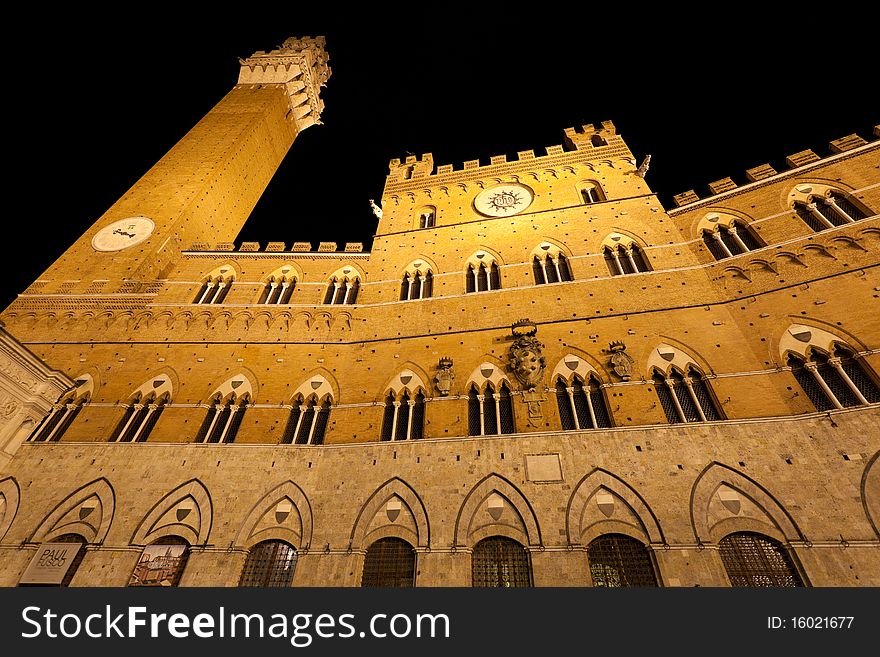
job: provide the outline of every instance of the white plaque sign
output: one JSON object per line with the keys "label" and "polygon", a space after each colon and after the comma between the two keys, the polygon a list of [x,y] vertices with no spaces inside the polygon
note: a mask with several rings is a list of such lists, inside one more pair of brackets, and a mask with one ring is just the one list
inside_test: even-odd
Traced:
{"label": "white plaque sign", "polygon": [[45,543],[40,546],[20,580],[20,584],[61,584],[76,556],[83,547],[82,543]]}

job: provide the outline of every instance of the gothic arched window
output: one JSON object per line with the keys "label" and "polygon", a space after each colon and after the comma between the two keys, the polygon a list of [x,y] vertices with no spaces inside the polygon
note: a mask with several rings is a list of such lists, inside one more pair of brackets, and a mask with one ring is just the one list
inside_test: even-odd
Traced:
{"label": "gothic arched window", "polygon": [[713,230],[703,230],[703,240],[713,257],[718,260],[730,257],[761,248],[762,246],[749,227],[739,221],[733,221],[728,225],[719,225]]}
{"label": "gothic arched window", "polygon": [[498,265],[493,261],[488,262],[469,263],[466,274],[466,293],[489,291],[500,289],[500,275]]}
{"label": "gothic arched window", "polygon": [[607,265],[612,276],[647,272],[649,269],[646,258],[638,245],[634,243],[626,245],[620,244],[613,246],[606,246],[604,250],[604,255]]}
{"label": "gothic arched window", "polygon": [[513,539],[501,536],[493,536],[480,541],[473,547],[472,564],[472,587],[489,588],[499,588],[530,587],[532,579],[528,553],[522,545]]}
{"label": "gothic arched window", "polygon": [[223,303],[235,278],[231,275],[214,275],[208,276],[200,288],[193,302],[195,304],[218,304]]}
{"label": "gothic arched window", "polygon": [[136,395],[128,406],[122,418],[111,435],[110,442],[145,442],[169,401],[169,394],[165,393],[157,400],[154,394],[142,399],[140,395]]}
{"label": "gothic arched window", "polygon": [[794,206],[796,214],[813,230],[817,232],[855,222],[866,218],[867,214],[845,195],[839,192],[833,191],[826,196],[812,195],[805,201],[795,201]]}
{"label": "gothic arched window", "polygon": [[360,280],[358,276],[354,275],[342,275],[334,276],[329,282],[323,303],[329,305],[355,304],[357,299],[360,285]]}
{"label": "gothic arched window", "polygon": [[588,547],[588,556],[593,586],[614,588],[631,587],[657,587],[658,583],[649,551],[640,541],[622,534],[604,534],[591,541]]}
{"label": "gothic arched window", "polygon": [[419,269],[417,268],[405,273],[401,283],[400,297],[400,301],[428,298],[432,296],[433,286],[433,275],[430,269]]}
{"label": "gothic arched window", "polygon": [[256,544],[249,550],[239,583],[239,587],[289,587],[292,581],[297,561],[297,553],[295,548],[288,543],[278,540],[268,540]]}
{"label": "gothic arched window", "polygon": [[724,537],[719,543],[720,556],[732,586],[737,587],[804,587],[803,582],[787,552],[779,542],[761,534],[750,532],[739,532]]}
{"label": "gothic arched window", "polygon": [[278,277],[274,276],[267,282],[261,295],[259,303],[267,305],[282,305],[289,304],[296,285],[296,278],[291,274],[280,274]]}
{"label": "gothic arched window", "polygon": [[668,376],[663,376],[660,372],[655,370],[652,379],[662,408],[670,424],[719,420],[721,416],[707,382],[700,372],[692,366],[688,368],[688,375],[683,375],[678,369],[672,368]]}
{"label": "gothic arched window", "polygon": [[193,442],[202,443],[230,443],[234,442],[240,424],[249,402],[249,395],[244,395],[238,399],[233,394],[225,399],[221,399],[218,394],[212,401],[207,414]]}
{"label": "gothic arched window", "polygon": [[368,547],[365,557],[361,583],[361,587],[413,587],[415,582],[415,551],[409,543],[399,538],[390,537],[377,540]]}
{"label": "gothic arched window", "polygon": [[312,445],[319,445],[323,444],[332,404],[329,394],[320,400],[314,394],[305,400],[300,396],[295,399],[281,442],[285,444]]}
{"label": "gothic arched window", "polygon": [[535,251],[533,257],[533,272],[536,284],[541,284],[572,281],[572,277],[566,257],[562,252],[547,245],[548,248]]}
{"label": "gothic arched window", "polygon": [[591,204],[600,202],[606,200],[604,193],[600,185],[594,182],[587,182],[579,184],[579,193],[584,204]]}
{"label": "gothic arched window", "polygon": [[32,442],[58,442],[69,428],[84,406],[90,402],[93,386],[91,378],[87,374],[83,379],[78,379],[74,388],[63,394],[57,403],[53,405],[52,410],[34,430],[28,440]]}
{"label": "gothic arched window", "polygon": [[479,394],[475,384],[471,386],[468,399],[468,419],[469,435],[493,435],[515,433],[511,395],[507,382],[503,381],[497,387],[492,383],[487,383],[483,394]]}
{"label": "gothic arched window", "polygon": [[397,396],[390,390],[385,400],[385,405],[381,435],[381,440],[385,441],[394,440],[408,440],[421,438],[423,434],[424,410],[425,397],[420,389],[413,395],[405,389]]}
{"label": "gothic arched window", "polygon": [[433,208],[424,208],[418,212],[418,227],[421,229],[435,227],[436,210]]}
{"label": "gothic arched window", "polygon": [[569,387],[561,376],[557,380],[556,386],[557,400],[563,430],[574,430],[608,428],[612,426],[604,394],[603,394],[600,383],[592,375],[585,386],[578,377],[574,377]]}
{"label": "gothic arched window", "polygon": [[158,540],[144,548],[129,581],[129,586],[178,586],[179,582],[187,564],[189,553],[189,544],[182,538],[175,536],[168,536]]}
{"label": "gothic arched window", "polygon": [[787,359],[793,375],[818,411],[825,411],[880,402],[880,388],[875,382],[869,371],[864,368],[862,359],[858,359],[847,349],[838,344],[830,357],[814,349],[810,350],[809,357],[805,360],[792,354]]}

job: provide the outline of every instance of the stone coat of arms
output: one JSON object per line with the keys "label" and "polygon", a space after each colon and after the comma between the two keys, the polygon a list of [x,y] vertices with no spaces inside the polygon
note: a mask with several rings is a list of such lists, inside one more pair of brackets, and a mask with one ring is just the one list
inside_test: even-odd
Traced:
{"label": "stone coat of arms", "polygon": [[545,369],[545,359],[542,354],[543,344],[535,337],[537,330],[536,324],[524,318],[512,325],[512,333],[515,339],[510,347],[508,359],[508,366],[518,381],[527,389],[532,389],[542,381]]}

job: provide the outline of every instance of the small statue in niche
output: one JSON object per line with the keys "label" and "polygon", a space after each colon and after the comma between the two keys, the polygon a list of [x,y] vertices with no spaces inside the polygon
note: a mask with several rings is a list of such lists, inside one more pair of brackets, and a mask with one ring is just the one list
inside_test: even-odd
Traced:
{"label": "small statue in niche", "polygon": [[610,355],[610,363],[615,373],[624,381],[629,381],[632,375],[634,360],[625,352],[626,348],[625,344],[620,341],[615,341],[610,344],[611,357]]}
{"label": "small statue in niche", "polygon": [[521,319],[512,325],[512,334],[515,339],[510,348],[508,360],[508,366],[520,383],[526,388],[531,390],[542,380],[545,369],[545,359],[542,353],[543,345],[535,336],[537,332],[537,324],[527,319]]}
{"label": "small statue in niche", "polygon": [[382,208],[377,205],[374,201],[374,199],[370,199],[369,202],[372,209],[373,213],[378,219],[382,219],[383,213]]}
{"label": "small statue in niche", "polygon": [[455,376],[453,369],[453,359],[448,357],[444,357],[439,360],[438,366],[438,370],[434,378],[434,382],[440,396],[448,396],[452,386]]}

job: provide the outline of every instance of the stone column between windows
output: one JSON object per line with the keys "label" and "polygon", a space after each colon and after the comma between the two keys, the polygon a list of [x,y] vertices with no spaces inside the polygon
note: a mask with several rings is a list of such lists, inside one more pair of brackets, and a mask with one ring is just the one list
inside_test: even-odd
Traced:
{"label": "stone column between windows", "polygon": [[60,420],[53,428],[49,435],[45,438],[43,442],[51,442],[60,429],[65,423],[70,414],[76,407],[74,403],[69,403],[65,405],[65,409],[64,414]]}
{"label": "stone column between windows", "polygon": [[392,424],[390,439],[392,441],[396,440],[396,430],[398,422],[399,416],[399,411],[401,404],[401,402],[397,400],[391,403],[393,404],[394,408]]}
{"label": "stone column between windows", "polygon": [[487,286],[487,291],[492,291],[492,275],[491,266],[485,266],[484,270],[486,274]]}
{"label": "stone column between windows", "polygon": [[805,368],[809,371],[828,397],[832,402],[836,409],[843,409],[842,405],[820,374],[817,365],[813,362],[805,362]]}
{"label": "stone column between windows", "polygon": [[679,401],[675,390],[674,381],[670,378],[665,378],[664,382],[668,390],[678,414],[680,421],[686,423],[687,420]]}
{"label": "stone column between windows", "polygon": [[118,436],[117,438],[117,442],[122,442],[138,414],[140,410],[144,408],[144,404],[139,403],[135,403],[131,405],[132,412]]}
{"label": "stone column between windows", "polygon": [[209,303],[211,304],[216,303],[221,293],[223,288],[225,287],[226,283],[221,280],[217,285],[216,290]]}
{"label": "stone column between windows", "polygon": [[474,291],[479,293],[479,280],[478,267],[471,266],[471,273],[473,274],[474,282]]}
{"label": "stone column between windows", "polygon": [[834,224],[830,221],[819,211],[816,203],[813,202],[806,205],[808,210],[812,215],[815,218],[828,228],[835,228]]}
{"label": "stone column between windows", "polygon": [[[143,432],[144,428],[149,424],[150,418],[157,409],[158,408],[157,404],[147,404],[148,412],[144,418],[143,421],[137,429],[130,442],[134,443],[139,441],[138,440]],[[133,417],[137,414],[135,413],[132,417]]]}
{"label": "stone column between windows", "polygon": [[208,428],[205,434],[202,442],[206,443],[209,441],[214,429],[217,422],[222,405],[219,401],[211,406],[211,412],[213,412],[213,416],[210,423]]}
{"label": "stone column between windows", "polygon": [[273,281],[270,285],[270,291],[268,295],[265,304],[272,304],[274,295],[276,290],[278,286],[277,282]]}
{"label": "stone column between windows", "polygon": [[346,291],[342,303],[343,305],[347,304],[350,296],[351,292],[353,286],[351,281],[347,280],[345,282]]}
{"label": "stone column between windows", "polygon": [[869,403],[860,390],[855,384],[843,368],[839,357],[833,357],[828,361],[834,368],[863,405],[867,405]]}
{"label": "stone column between windows", "polygon": [[580,430],[581,429],[578,416],[576,407],[573,396],[574,392],[574,388],[568,385],[566,388],[567,393],[572,414],[573,414],[575,429]]}
{"label": "stone column between windows", "polygon": [[496,431],[499,436],[502,433],[501,428],[500,398],[500,393],[493,393],[493,397],[495,402],[496,416]]}
{"label": "stone column between windows", "polygon": [[413,411],[415,403],[415,399],[409,399],[408,402],[409,410],[407,426],[406,440],[411,440],[412,430],[413,415]]}
{"label": "stone column between windows", "polygon": [[591,398],[589,387],[589,383],[587,383],[583,389],[583,391],[587,404],[589,414],[592,426],[592,428],[598,428],[598,425]]}
{"label": "stone column between windows", "polygon": [[854,219],[840,207],[837,203],[835,199],[830,197],[825,199],[825,203],[832,208],[832,211],[836,213],[841,219],[848,223],[854,223]]}
{"label": "stone column between windows", "polygon": [[557,274],[557,279],[559,282],[563,281],[563,277],[560,270],[558,257],[554,256],[551,256],[551,259]]}
{"label": "stone column between windows", "polygon": [[732,253],[724,242],[720,234],[720,227],[718,229],[712,232],[712,237],[722,249],[725,253],[727,257],[732,257]]}
{"label": "stone column between windows", "polygon": [[222,432],[218,441],[218,443],[225,443],[228,432],[231,425],[235,416],[243,407],[239,404],[234,404],[230,401],[230,413],[224,426]]}
{"label": "stone column between windows", "polygon": [[52,411],[49,416],[45,419],[44,423],[40,425],[39,430],[34,432],[32,437],[32,441],[37,441],[37,439],[43,431],[43,428],[49,425],[56,416],[61,413],[64,413],[66,409],[66,405],[53,405]]}
{"label": "stone column between windows", "polygon": [[480,415],[480,436],[485,435],[485,418],[484,405],[485,395],[479,394],[478,393],[477,397],[479,405]]}
{"label": "stone column between windows", "polygon": [[741,249],[743,253],[748,252],[749,249],[739,235],[736,226],[732,224],[728,227],[728,231]]}
{"label": "stone column between windows", "polygon": [[689,395],[696,409],[698,414],[701,421],[705,422],[707,420],[700,403],[696,395],[691,381],[689,377],[685,376],[683,380],[686,387]]}
{"label": "stone column between windows", "polygon": [[313,414],[311,420],[309,431],[307,439],[307,444],[311,445],[313,440],[314,432],[320,408],[317,398],[312,405],[313,410]]}
{"label": "stone column between windows", "polygon": [[616,248],[611,249],[611,252],[616,264],[619,274],[623,275],[626,273],[624,268],[622,266],[619,255],[619,251],[618,247],[614,247]]}
{"label": "stone column between windows", "polygon": [[204,303],[207,296],[214,285],[214,281],[208,281],[202,294],[198,300],[196,304],[200,304]]}
{"label": "stone column between windows", "polygon": [[547,271],[546,261],[546,257],[539,257],[539,261],[542,269],[544,280],[541,282],[545,283],[549,283],[549,277]]}
{"label": "stone column between windows", "polygon": [[419,292],[419,299],[424,298],[424,288],[426,280],[426,276],[422,276],[420,279]]}
{"label": "stone column between windows", "polygon": [[298,438],[305,413],[303,409],[304,403],[301,403],[297,405],[298,414],[296,426],[294,430],[291,442],[295,444]]}
{"label": "stone column between windows", "polygon": [[640,271],[633,257],[633,250],[631,246],[625,248],[625,253],[627,257],[633,268],[634,272],[638,272]]}

